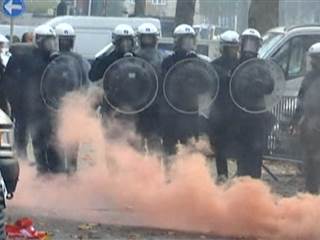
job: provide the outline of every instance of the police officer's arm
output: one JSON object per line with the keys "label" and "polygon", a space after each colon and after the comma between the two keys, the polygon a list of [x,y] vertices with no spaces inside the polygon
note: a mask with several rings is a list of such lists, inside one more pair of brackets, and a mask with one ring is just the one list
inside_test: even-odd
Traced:
{"label": "police officer's arm", "polygon": [[102,78],[105,71],[108,66],[108,64],[106,60],[107,59],[103,57],[99,57],[95,59],[92,65],[89,73],[89,77],[92,82],[97,81]]}
{"label": "police officer's arm", "polygon": [[292,120],[291,125],[293,126],[297,126],[303,115],[304,110],[303,103],[303,99],[305,95],[306,90],[308,83],[307,77],[305,77],[305,79],[303,81],[298,94],[297,103],[297,107]]}

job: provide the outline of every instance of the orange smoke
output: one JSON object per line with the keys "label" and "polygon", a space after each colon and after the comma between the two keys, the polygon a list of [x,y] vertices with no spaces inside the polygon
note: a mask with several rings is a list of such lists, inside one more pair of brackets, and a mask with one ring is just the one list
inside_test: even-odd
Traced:
{"label": "orange smoke", "polygon": [[[215,185],[210,175],[204,156],[186,147],[181,149],[169,174],[166,174],[157,156],[148,156],[136,150],[128,142],[132,141],[132,132],[127,133],[128,127],[121,126],[120,136],[111,137],[114,127],[104,128],[100,119],[91,108],[91,104],[87,97],[79,93],[73,93],[65,98],[65,102],[60,112],[60,127],[57,134],[61,144],[66,148],[81,141],[80,168],[77,174],[71,177],[61,176],[53,176],[47,180],[35,178],[35,173],[27,167],[23,166],[21,179],[13,205],[41,209],[49,213],[53,212],[62,217],[107,223],[131,224],[191,231],[199,231],[223,236],[256,237],[267,239],[320,239],[320,229],[318,225],[320,218],[320,198],[305,194],[290,198],[282,198],[271,193],[270,188],[261,181],[245,178],[237,179],[228,185],[222,186]],[[89,155],[90,161],[84,161]]]}

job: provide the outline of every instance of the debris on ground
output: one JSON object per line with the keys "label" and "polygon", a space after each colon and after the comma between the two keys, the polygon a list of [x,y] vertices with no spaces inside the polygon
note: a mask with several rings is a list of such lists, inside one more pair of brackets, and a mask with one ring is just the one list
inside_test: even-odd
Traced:
{"label": "debris on ground", "polygon": [[5,230],[8,238],[8,240],[15,240],[19,239],[32,240],[49,240],[50,238],[49,234],[47,232],[41,231],[37,231],[33,225],[33,221],[29,218],[22,218],[18,220],[13,224],[8,224],[5,226]]}

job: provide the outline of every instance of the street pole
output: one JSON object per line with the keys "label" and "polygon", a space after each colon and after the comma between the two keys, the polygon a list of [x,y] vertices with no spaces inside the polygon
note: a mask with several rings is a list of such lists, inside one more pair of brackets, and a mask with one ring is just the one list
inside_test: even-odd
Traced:
{"label": "street pole", "polygon": [[88,12],[88,16],[91,16],[92,4],[92,0],[89,0]]}
{"label": "street pole", "polygon": [[13,38],[14,24],[14,19],[11,15],[10,20],[10,44],[14,43],[13,42]]}
{"label": "street pole", "polygon": [[73,0],[73,12],[74,14],[72,15],[77,15],[77,0]]}

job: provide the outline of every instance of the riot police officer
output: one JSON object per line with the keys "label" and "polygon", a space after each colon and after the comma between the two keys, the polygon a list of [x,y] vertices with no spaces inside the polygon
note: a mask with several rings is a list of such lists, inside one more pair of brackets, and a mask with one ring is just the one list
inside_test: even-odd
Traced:
{"label": "riot police officer", "polygon": [[209,124],[208,128],[209,132],[209,137],[211,145],[215,149],[217,173],[218,175],[218,180],[222,180],[228,177],[228,168],[227,163],[228,147],[233,141],[233,130],[231,120],[233,119],[232,114],[233,104],[229,94],[229,85],[232,72],[237,65],[239,60],[238,56],[239,50],[239,34],[235,31],[227,31],[220,35],[220,50],[221,56],[211,63],[219,75],[220,85],[218,96],[214,104],[212,105],[209,118]]}
{"label": "riot police officer", "polygon": [[88,84],[88,77],[90,66],[89,62],[86,60],[79,54],[73,51],[76,38],[76,36],[74,28],[70,24],[66,23],[59,23],[55,28],[58,40],[59,52],[61,54],[65,54],[70,56],[73,57],[79,61],[81,69],[83,73],[84,84]]}
{"label": "riot police officer", "polygon": [[163,74],[166,74],[169,69],[176,63],[184,59],[198,57],[195,51],[196,49],[196,33],[194,29],[190,26],[186,24],[182,24],[177,26],[174,30],[173,36],[174,38],[174,53],[169,56],[165,58],[162,64],[162,68]]}
{"label": "riot police officer", "polygon": [[[176,147],[177,143],[181,143],[186,144],[189,139],[193,137],[197,137],[199,129],[199,119],[197,115],[193,115],[180,113],[171,108],[166,101],[162,93],[160,97],[159,117],[161,136],[162,137],[163,145],[164,150],[167,155],[172,155],[176,153]],[[198,56],[195,52],[196,48],[196,34],[193,28],[186,24],[181,24],[175,28],[173,35],[174,37],[174,53],[169,56],[165,58],[162,64],[162,73],[163,79],[169,70],[173,66],[180,61],[190,58],[198,58]],[[163,82],[159,85],[162,86]]]}
{"label": "riot police officer", "polygon": [[[254,178],[260,178],[262,171],[262,157],[267,144],[267,139],[275,120],[273,115],[268,110],[257,114],[249,111],[245,111],[238,109],[233,113],[233,117],[237,131],[236,135],[238,160],[238,176],[250,176]],[[242,79],[244,82],[250,80],[246,89],[243,89],[246,99],[247,107],[254,110],[259,108],[266,109],[265,96],[272,93],[274,89],[274,80],[270,78],[268,73],[264,74],[253,72],[249,79]],[[254,29],[247,29],[242,33],[240,41],[240,62],[243,63],[251,59],[257,58],[259,49],[262,41],[261,37],[258,31]],[[249,78],[247,77],[243,76],[243,78]]]}
{"label": "riot police officer", "polygon": [[57,35],[59,46],[59,51],[62,52],[70,52],[73,50],[76,36],[74,28],[70,24],[66,23],[59,23],[55,28],[56,33]]}
{"label": "riot police officer", "polygon": [[[52,122],[48,111],[42,100],[40,92],[40,84],[42,75],[45,68],[56,54],[57,50],[56,38],[56,34],[53,28],[48,25],[41,25],[34,29],[34,44],[19,44],[11,48],[12,56],[9,61],[5,72],[6,86],[10,97],[8,97],[16,123],[17,133],[22,129],[28,129],[31,135],[34,152],[38,170],[40,173],[53,172],[59,172],[62,167],[62,162],[54,143],[52,128]],[[27,139],[22,140],[27,142]]]}
{"label": "riot police officer", "polygon": [[[159,49],[158,51],[158,43],[159,31],[156,26],[150,23],[144,23],[138,27],[137,35],[138,39],[139,48],[136,52],[136,56],[142,58],[151,64],[155,69],[159,79],[161,76],[161,66],[163,59],[163,55]],[[158,128],[159,124],[158,121],[159,119],[158,98],[156,98],[152,105],[148,108],[140,113],[139,113],[136,124],[137,130],[143,137],[144,140],[146,140],[147,146],[149,150],[155,150],[159,149],[160,143]],[[143,140],[143,145],[145,143]]]}
{"label": "riot police officer", "polygon": [[303,81],[299,92],[297,108],[291,125],[293,130],[298,131],[300,139],[304,152],[304,159],[306,179],[306,190],[311,193],[315,194],[319,193],[320,179],[320,167],[319,150],[320,130],[319,125],[320,113],[319,108],[320,74],[320,43],[316,43],[310,47],[308,52],[311,60],[311,65],[312,69],[307,73]]}
{"label": "riot police officer", "polygon": [[146,60],[153,65],[158,72],[159,74],[161,71],[161,64],[163,60],[163,55],[159,49],[158,51],[158,43],[159,31],[156,26],[150,23],[146,23],[139,26],[137,32],[138,41],[139,47],[136,52],[136,55]]}
{"label": "riot police officer", "polygon": [[241,35],[240,56],[240,61],[241,63],[252,58],[256,58],[258,56],[258,52],[262,44],[262,39],[260,34],[257,30],[252,28],[249,28],[245,30]]}
{"label": "riot police officer", "polygon": [[121,58],[125,56],[134,56],[135,39],[135,33],[131,26],[125,24],[121,24],[116,26],[113,32],[112,37],[112,42],[115,48],[111,53],[107,55],[103,55],[96,58],[92,65],[91,69],[89,73],[89,77],[91,81],[97,81],[102,78],[105,71],[112,63]]}
{"label": "riot police officer", "polygon": [[[74,46],[76,38],[75,31],[71,24],[65,23],[59,23],[55,28],[58,40],[59,50],[59,56],[67,56],[70,62],[70,63],[75,61],[77,64],[76,65],[81,73],[81,79],[75,79],[80,82],[79,86],[84,87],[89,87],[89,75],[90,65],[88,61],[84,59],[81,55],[73,51]],[[67,149],[66,156],[68,163],[68,172],[74,172],[77,168],[78,145],[76,143],[72,149]]]}

